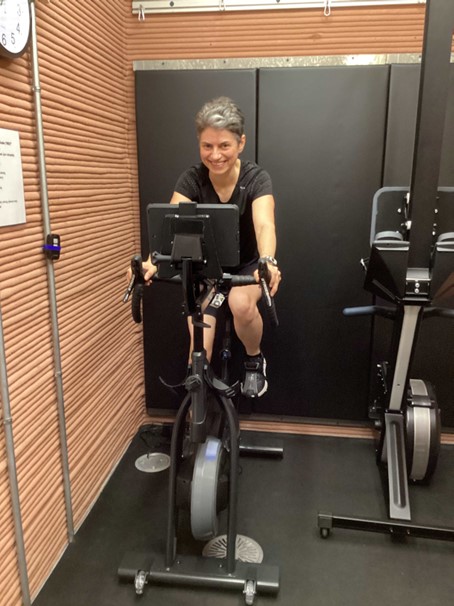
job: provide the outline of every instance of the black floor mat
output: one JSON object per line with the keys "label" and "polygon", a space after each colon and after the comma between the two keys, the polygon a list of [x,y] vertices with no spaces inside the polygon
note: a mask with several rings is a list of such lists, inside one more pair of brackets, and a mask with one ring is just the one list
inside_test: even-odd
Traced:
{"label": "black floor mat", "polygon": [[[280,566],[280,590],[277,596],[257,595],[253,604],[283,606],[440,606],[452,603],[454,592],[452,569],[454,545],[449,542],[412,538],[399,539],[386,535],[339,529],[335,529],[326,541],[320,538],[317,526],[317,513],[321,510],[337,514],[386,519],[386,508],[371,441],[365,440],[325,437],[278,435],[284,442],[284,459],[241,457],[238,532],[257,541],[265,552],[264,562]],[[116,572],[125,553],[130,551],[163,553],[165,544],[168,470],[153,475],[138,471],[135,466],[136,459],[148,451],[145,442],[137,435],[96,504],[35,601],[33,606],[204,606],[237,606],[245,602],[241,593],[201,588],[147,585],[143,596],[136,596],[132,583],[119,583]],[[410,496],[414,523],[454,527],[454,447],[444,445],[431,487],[410,487]],[[188,530],[182,529],[177,550],[182,553],[200,553],[203,545],[193,540]],[[149,446],[168,453],[168,439],[154,435]]]}

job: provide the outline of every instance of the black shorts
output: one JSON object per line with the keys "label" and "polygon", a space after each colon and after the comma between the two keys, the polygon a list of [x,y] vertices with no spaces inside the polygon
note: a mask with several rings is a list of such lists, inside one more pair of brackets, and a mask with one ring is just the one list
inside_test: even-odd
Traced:
{"label": "black shorts", "polygon": [[[258,268],[258,259],[249,262],[239,266],[239,267],[231,270],[230,273],[233,275],[253,275]],[[205,315],[216,317],[219,307],[212,304],[207,306],[204,312]]]}
{"label": "black shorts", "polygon": [[257,271],[258,267],[258,258],[251,261],[241,265],[236,269],[235,269],[230,272],[234,275],[253,275],[256,269]]}

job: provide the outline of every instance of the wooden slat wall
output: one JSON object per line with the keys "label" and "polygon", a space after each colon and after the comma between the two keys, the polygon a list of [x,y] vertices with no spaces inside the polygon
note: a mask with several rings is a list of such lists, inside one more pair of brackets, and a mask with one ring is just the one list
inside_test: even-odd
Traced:
{"label": "wooden slat wall", "polygon": [[[61,486],[60,468],[56,427],[55,389],[52,373],[52,356],[45,268],[39,249],[42,242],[42,231],[30,80],[29,59],[25,56],[13,62],[0,61],[0,108],[0,127],[16,130],[20,133],[27,217],[26,225],[0,228],[0,250],[1,258],[0,291],[3,318],[14,435],[26,540],[31,549],[35,548],[36,531],[45,524],[45,517],[53,522],[47,533],[50,541],[56,541],[55,529],[64,527],[64,511],[61,504]],[[5,573],[1,578],[0,601],[4,604],[19,604],[19,589],[10,497],[5,457],[2,456],[2,479],[0,490],[2,518],[2,534],[7,540],[0,543],[1,559],[5,564]],[[56,557],[58,551],[41,541],[43,562]],[[40,560],[29,554],[28,559],[32,575]],[[43,463],[43,474],[35,474],[37,462]],[[35,506],[41,506],[41,512],[35,513]],[[59,542],[61,551],[64,539],[62,535]]]}
{"label": "wooden slat wall", "polygon": [[[37,3],[38,39],[48,186],[52,230],[62,236],[62,256],[55,264],[73,512],[76,529],[80,525],[144,417],[141,328],[133,324],[128,307],[122,304],[127,263],[132,254],[139,249],[137,175],[135,141],[133,74],[126,60],[124,26],[131,14],[128,2],[102,3],[63,1]],[[43,229],[40,196],[30,53],[17,60],[0,59],[0,127],[20,132],[27,216],[26,225],[0,228],[0,292],[4,326],[8,376],[28,571],[32,596],[38,591],[67,544],[67,538],[46,265],[42,255]],[[0,554],[4,572],[0,579],[0,605],[13,606],[21,603],[4,441],[1,435],[0,502],[2,536]]]}
{"label": "wooden slat wall", "polygon": [[19,598],[20,592],[19,577],[17,567],[16,552],[14,530],[8,479],[6,458],[5,453],[5,441],[3,432],[0,436],[0,450],[1,454],[0,469],[0,525],[1,531],[0,552],[1,561],[4,563],[3,574],[4,581],[0,581],[2,594],[0,598],[0,605],[5,606],[8,604],[20,604]]}
{"label": "wooden slat wall", "polygon": [[[80,525],[144,416],[141,328],[131,324],[128,307],[121,305],[126,260],[139,249],[138,196],[132,61],[136,59],[169,59],[284,56],[417,52],[421,51],[424,14],[424,6],[333,9],[330,17],[324,17],[321,10],[249,11],[148,16],[142,23],[131,12],[131,1],[112,2],[37,1],[38,38],[49,194],[52,229],[62,237],[62,259],[55,263],[72,497],[76,528]],[[20,132],[27,215],[26,225],[0,228],[0,293],[4,324],[10,394],[28,567],[32,595],[39,590],[67,544],[46,268],[41,249],[43,237],[30,58],[28,53],[16,61],[0,60],[0,127]],[[0,522],[2,530],[0,553],[4,573],[0,579],[0,606],[18,606],[21,602],[3,434],[0,437]]]}
{"label": "wooden slat wall", "polygon": [[235,11],[147,15],[144,21],[139,21],[136,15],[128,23],[127,31],[129,58],[139,60],[152,59],[215,58],[340,55],[421,52],[422,46],[425,5],[402,5],[404,6],[341,8],[333,6],[329,17],[323,16],[323,9],[251,11]]}

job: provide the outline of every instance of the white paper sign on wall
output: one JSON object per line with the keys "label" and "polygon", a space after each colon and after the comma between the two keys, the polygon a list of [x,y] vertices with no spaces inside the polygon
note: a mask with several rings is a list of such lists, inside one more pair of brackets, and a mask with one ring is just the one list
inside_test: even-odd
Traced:
{"label": "white paper sign on wall", "polygon": [[19,134],[16,130],[0,129],[0,227],[5,226],[26,223],[23,177]]}

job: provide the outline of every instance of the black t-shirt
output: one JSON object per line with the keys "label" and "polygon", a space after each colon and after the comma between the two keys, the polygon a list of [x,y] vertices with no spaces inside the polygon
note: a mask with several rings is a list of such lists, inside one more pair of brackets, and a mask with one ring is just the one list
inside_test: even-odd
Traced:
{"label": "black t-shirt", "polygon": [[[272,185],[270,175],[255,163],[248,161],[241,161],[240,174],[230,200],[224,202],[238,206],[240,215],[240,265],[243,266],[258,258],[257,244],[252,216],[252,203],[256,198],[266,195],[272,195]],[[222,203],[214,189],[209,177],[209,172],[206,166],[201,163],[186,170],[179,178],[174,190],[197,203],[209,204]]]}

